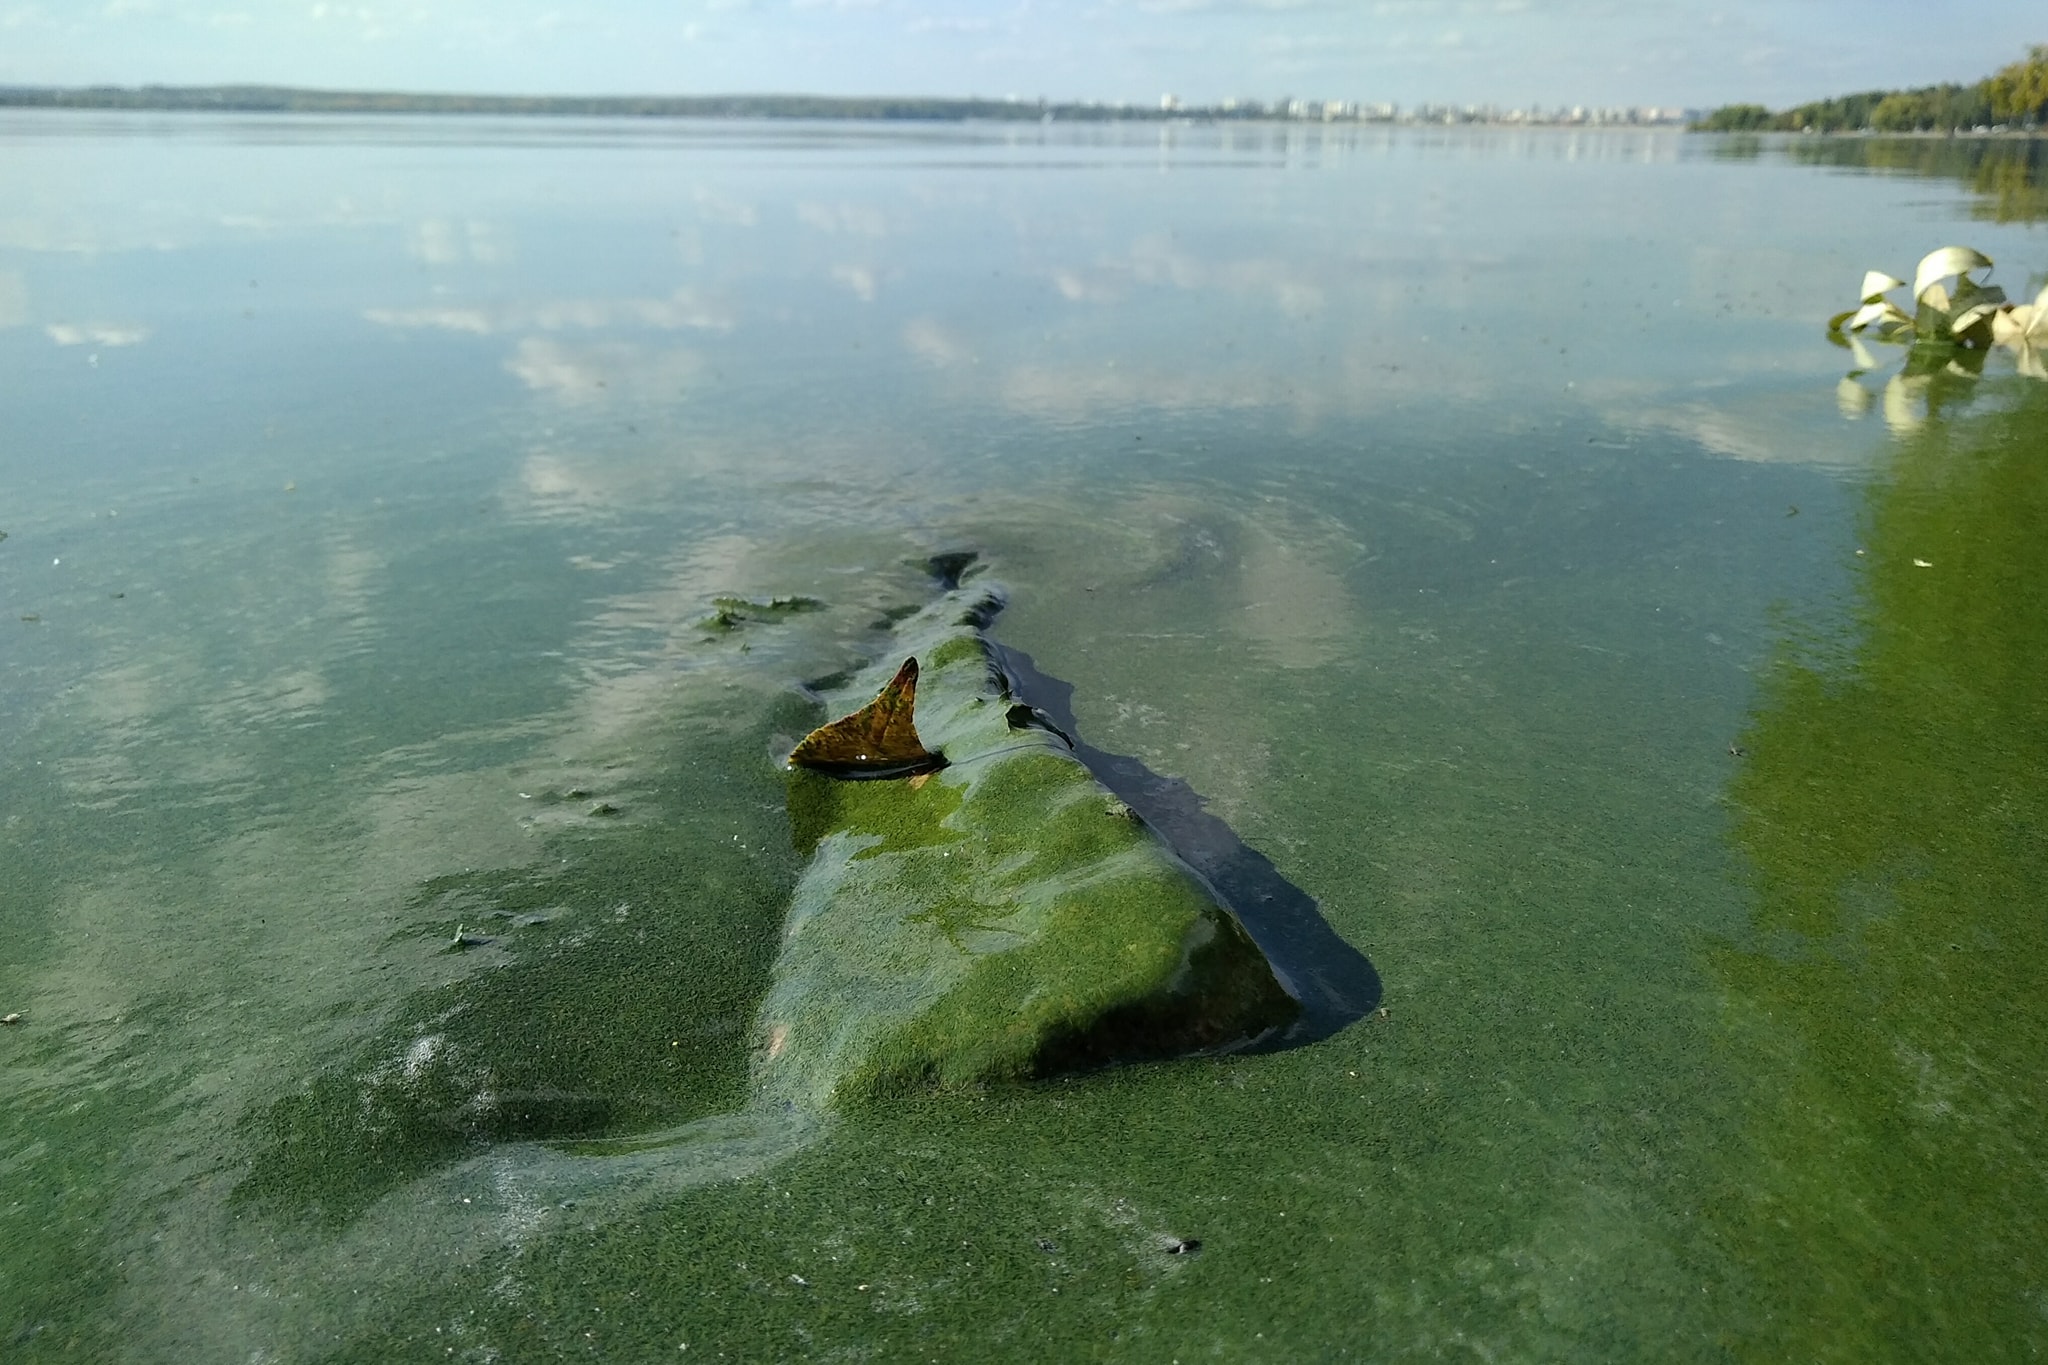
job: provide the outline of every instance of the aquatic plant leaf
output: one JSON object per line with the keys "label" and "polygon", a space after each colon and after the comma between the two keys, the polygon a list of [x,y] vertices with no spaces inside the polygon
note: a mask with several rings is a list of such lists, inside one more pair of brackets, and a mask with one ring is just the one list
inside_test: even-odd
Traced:
{"label": "aquatic plant leaf", "polygon": [[[1971,270],[1990,268],[1993,263],[1991,259],[1970,248],[1957,246],[1938,248],[1923,258],[1917,267],[1913,284],[1913,295],[1916,300],[1923,298],[1933,286],[1946,277],[1966,275]],[[1941,306],[1946,311],[1945,301]]]}
{"label": "aquatic plant leaf", "polygon": [[1889,323],[1903,325],[1911,322],[1906,314],[1895,305],[1887,301],[1880,299],[1864,305],[1851,316],[1848,325],[1849,330],[1857,331],[1873,324]]}
{"label": "aquatic plant leaf", "polygon": [[1982,324],[1988,324],[1990,320],[1999,311],[1998,304],[1987,302],[1977,304],[1959,311],[1953,317],[1950,324],[1952,332],[1959,336]]}
{"label": "aquatic plant leaf", "polygon": [[2017,348],[2048,346],[2048,288],[2044,288],[2033,303],[2016,305],[1993,315],[1992,332],[1995,342]]}
{"label": "aquatic plant leaf", "polygon": [[804,738],[789,755],[788,763],[843,777],[893,777],[931,771],[946,764],[943,756],[925,749],[913,723],[919,662],[909,657],[873,701],[852,714],[819,727]]}
{"label": "aquatic plant leaf", "polygon": [[1890,276],[1881,271],[1873,270],[1866,272],[1859,297],[1865,304],[1876,302],[1887,292],[1893,289],[1903,287],[1905,282]]}

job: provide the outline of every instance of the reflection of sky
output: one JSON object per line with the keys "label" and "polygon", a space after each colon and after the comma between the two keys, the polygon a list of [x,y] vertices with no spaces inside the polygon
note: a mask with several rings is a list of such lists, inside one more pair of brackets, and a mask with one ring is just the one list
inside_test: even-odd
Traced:
{"label": "reflection of sky", "polygon": [[[1622,425],[1691,432],[1709,448],[1750,457],[1838,460],[1834,427],[1793,450],[1767,450],[1772,419],[1748,424],[1739,408],[1761,384],[1807,385],[1834,362],[1811,334],[1867,260],[1896,257],[1891,205],[1926,188],[1835,180],[1773,163],[1722,163],[1679,135],[1290,128],[880,128],[459,120],[179,120],[161,142],[151,118],[62,121],[18,116],[0,125],[17,190],[0,209],[0,338],[21,374],[49,373],[16,393],[29,430],[85,403],[111,428],[90,444],[94,461],[158,456],[123,421],[144,407],[94,397],[151,390],[151,411],[201,447],[275,425],[326,425],[374,389],[387,433],[531,395],[587,413],[633,407],[745,442],[746,422],[810,423],[842,440],[848,418],[881,450],[911,417],[925,434],[1022,421],[1067,425],[1262,412],[1296,430],[1402,406],[1445,404],[1591,409]],[[446,147],[464,134],[492,152],[451,159]],[[2015,229],[1985,225],[1980,242],[1996,255]]]}

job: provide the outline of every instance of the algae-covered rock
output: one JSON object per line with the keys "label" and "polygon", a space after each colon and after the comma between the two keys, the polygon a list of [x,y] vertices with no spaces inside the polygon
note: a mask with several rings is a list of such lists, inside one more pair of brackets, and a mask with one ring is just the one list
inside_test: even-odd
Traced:
{"label": "algae-covered rock", "polygon": [[1017,695],[981,632],[1003,603],[995,588],[958,587],[898,627],[891,652],[828,699],[848,710],[901,683],[904,656],[915,657],[915,731],[946,766],[914,776],[860,781],[793,766],[788,779],[792,834],[811,859],[799,878],[762,1016],[757,1081],[764,1098],[816,1107],[929,1084],[956,1085],[1037,1075],[1091,1064],[1245,1046],[1284,1026],[1298,1011],[1262,954],[1205,882],[1093,776],[1061,733]]}

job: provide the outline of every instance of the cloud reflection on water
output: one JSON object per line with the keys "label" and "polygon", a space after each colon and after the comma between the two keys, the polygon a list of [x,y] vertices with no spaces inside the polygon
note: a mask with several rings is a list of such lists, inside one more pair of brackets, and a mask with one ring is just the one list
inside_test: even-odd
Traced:
{"label": "cloud reflection on water", "polygon": [[616,395],[674,399],[691,388],[705,367],[702,354],[687,348],[659,348],[621,341],[568,344],[531,336],[521,341],[504,366],[531,390],[573,403],[588,403]]}

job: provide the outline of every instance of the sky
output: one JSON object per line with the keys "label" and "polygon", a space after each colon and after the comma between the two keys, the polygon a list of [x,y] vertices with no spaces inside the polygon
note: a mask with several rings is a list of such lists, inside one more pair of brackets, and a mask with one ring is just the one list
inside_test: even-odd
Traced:
{"label": "sky", "polygon": [[1743,100],[1779,107],[1835,93],[1976,79],[2048,41],[2048,5],[2041,0],[1695,0],[877,0],[0,0],[0,85],[265,83],[352,89],[559,94],[821,93],[1007,97],[1212,103],[1228,97],[1558,105],[1710,106]]}

